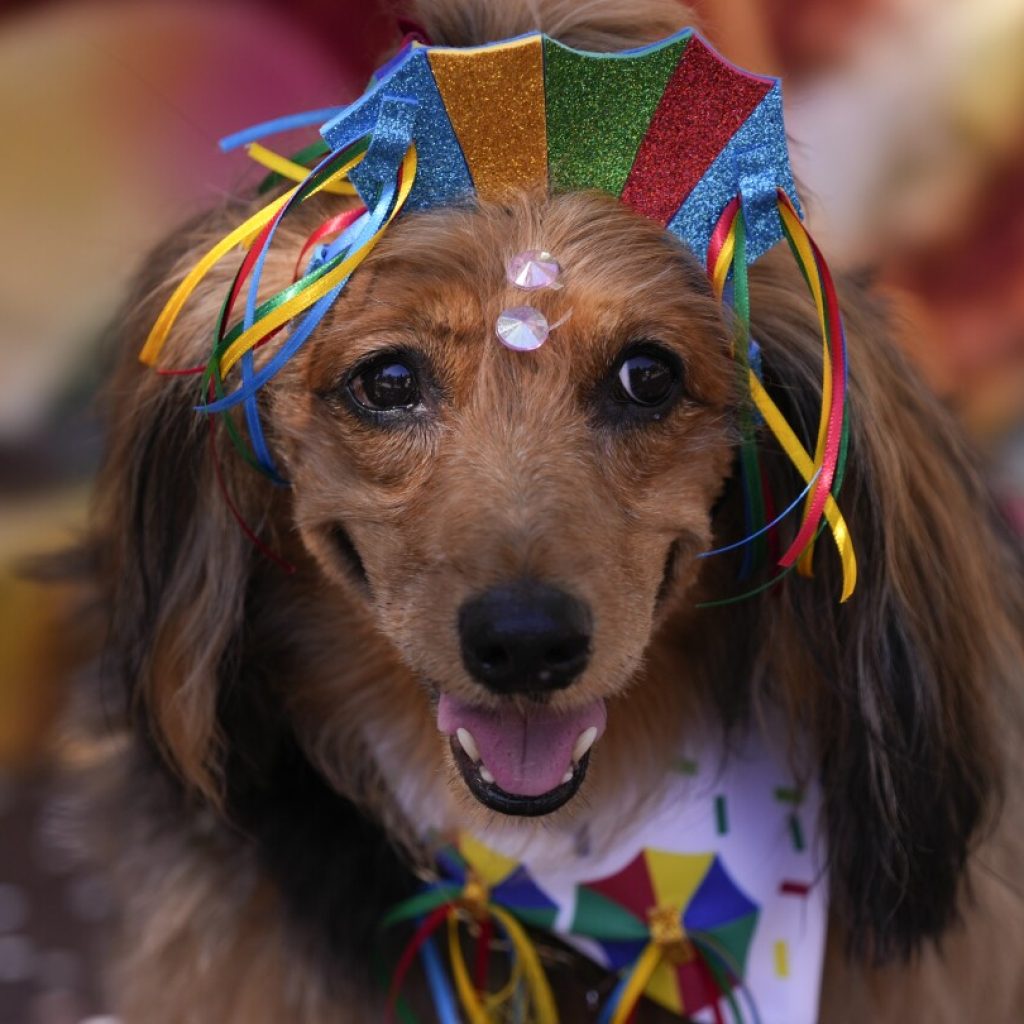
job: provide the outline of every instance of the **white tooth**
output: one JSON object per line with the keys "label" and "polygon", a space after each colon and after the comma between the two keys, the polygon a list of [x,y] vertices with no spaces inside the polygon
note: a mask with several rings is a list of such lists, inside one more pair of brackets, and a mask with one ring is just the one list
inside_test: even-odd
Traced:
{"label": "white tooth", "polygon": [[573,778],[574,774],[573,770],[570,768],[563,777],[560,784],[565,784],[571,782]]}
{"label": "white tooth", "polygon": [[488,784],[494,784],[495,779],[491,772],[487,768],[481,764],[478,770],[483,781]]}
{"label": "white tooth", "polygon": [[473,762],[476,763],[480,761],[480,757],[477,745],[473,736],[467,729],[460,727],[457,731],[456,735],[463,749]]}
{"label": "white tooth", "polygon": [[577,740],[573,750],[572,757],[574,763],[578,763],[583,756],[587,753],[594,743],[597,737],[598,730],[595,726],[591,726],[582,732]]}

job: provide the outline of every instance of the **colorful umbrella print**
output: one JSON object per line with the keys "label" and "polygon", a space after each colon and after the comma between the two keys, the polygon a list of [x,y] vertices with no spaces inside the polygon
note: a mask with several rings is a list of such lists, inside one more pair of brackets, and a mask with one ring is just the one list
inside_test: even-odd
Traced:
{"label": "colorful umbrella print", "polygon": [[468,835],[463,835],[457,844],[444,847],[437,856],[438,868],[444,881],[464,889],[472,874],[488,891],[490,903],[509,911],[525,924],[544,930],[551,930],[558,912],[558,907],[536,884],[527,870],[519,863],[492,850]]}
{"label": "colorful umbrella print", "polygon": [[[735,883],[716,854],[689,855],[646,849],[616,874],[577,886],[575,911],[570,933],[597,941],[611,969],[623,971],[625,979],[633,975],[644,958],[652,968],[641,992],[673,1012],[688,1015],[710,1007],[720,1021],[722,1000],[729,1005],[735,1018],[742,1019],[733,991],[742,989],[748,954],[760,909]],[[627,1012],[621,1005],[612,1020],[625,1019]]]}
{"label": "colorful umbrella print", "polygon": [[[417,954],[421,955],[440,1021],[455,1024],[454,1008],[456,995],[471,1024],[488,1024],[505,1003],[521,994],[529,1001],[536,1024],[558,1024],[555,1002],[535,948],[522,924],[550,930],[558,914],[557,905],[537,886],[527,871],[517,862],[494,851],[465,834],[456,844],[443,847],[436,856],[439,879],[395,908],[384,918],[384,928],[404,922],[417,922],[417,930],[398,959],[389,988],[387,1021],[393,1020],[396,1009],[406,1021],[413,1019],[401,1004],[402,985]],[[492,935],[496,926],[510,944],[510,981],[497,993],[487,992]],[[476,964],[473,978],[463,954],[459,920],[474,920],[476,928]],[[454,994],[433,949],[432,937],[447,925]]]}

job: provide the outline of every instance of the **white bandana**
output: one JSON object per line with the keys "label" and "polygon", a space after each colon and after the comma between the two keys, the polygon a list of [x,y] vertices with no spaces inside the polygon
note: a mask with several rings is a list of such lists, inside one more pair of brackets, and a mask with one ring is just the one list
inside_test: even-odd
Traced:
{"label": "white bandana", "polygon": [[772,737],[754,730],[723,759],[720,751],[691,744],[641,814],[630,814],[630,824],[599,840],[584,820],[575,821],[571,829],[539,828],[524,840],[522,833],[500,831],[480,839],[463,836],[457,847],[463,863],[489,887],[494,900],[534,924],[541,925],[605,968],[621,972],[623,987],[646,948],[660,938],[663,954],[644,986],[644,994],[672,1011],[706,1024],[738,1020],[751,1024],[812,1024],[816,1023],[827,925],[827,885],[824,843],[819,829],[820,795],[817,785],[796,786],[776,729]]}

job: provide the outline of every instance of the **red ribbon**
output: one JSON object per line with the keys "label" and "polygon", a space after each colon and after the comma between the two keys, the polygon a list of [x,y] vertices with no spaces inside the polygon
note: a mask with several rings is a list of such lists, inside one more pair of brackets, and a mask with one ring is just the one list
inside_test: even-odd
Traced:
{"label": "red ribbon", "polygon": [[[231,514],[245,535],[261,554],[291,576],[297,571],[295,566],[277,554],[265,544],[248,524],[231,497],[223,472],[216,443],[216,419],[209,416],[211,457],[219,490]],[[210,400],[215,398],[213,381],[210,382]]]}
{"label": "red ribbon", "polygon": [[491,943],[493,932],[493,925],[490,918],[486,917],[479,921],[480,934],[477,940],[474,977],[475,986],[480,993],[486,993]]}
{"label": "red ribbon", "polygon": [[389,1024],[394,1018],[395,1008],[406,976],[420,949],[436,930],[444,923],[453,904],[445,903],[438,907],[426,917],[402,953],[393,976],[388,995],[385,1022]]}
{"label": "red ribbon", "polygon": [[708,276],[713,279],[719,256],[731,229],[740,206],[740,197],[735,197],[725,208],[710,238],[708,247],[706,264]]}
{"label": "red ribbon", "polygon": [[294,274],[294,280],[298,280],[301,275],[301,268],[309,251],[324,238],[333,234],[339,234],[357,220],[366,210],[366,206],[359,206],[353,209],[345,211],[329,219],[322,224],[308,237],[301,250],[297,259]]}

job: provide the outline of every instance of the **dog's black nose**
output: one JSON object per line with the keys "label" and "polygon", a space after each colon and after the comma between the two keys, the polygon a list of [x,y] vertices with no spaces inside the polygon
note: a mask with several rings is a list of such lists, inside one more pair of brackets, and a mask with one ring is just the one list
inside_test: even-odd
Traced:
{"label": "dog's black nose", "polygon": [[587,605],[561,589],[534,582],[521,582],[492,588],[467,601],[460,610],[458,623],[464,666],[471,676],[492,691],[503,694],[543,692],[565,688],[587,667],[590,650],[591,616]]}

